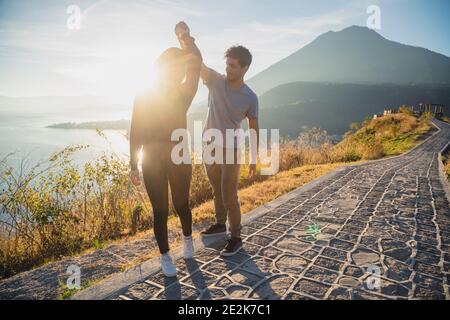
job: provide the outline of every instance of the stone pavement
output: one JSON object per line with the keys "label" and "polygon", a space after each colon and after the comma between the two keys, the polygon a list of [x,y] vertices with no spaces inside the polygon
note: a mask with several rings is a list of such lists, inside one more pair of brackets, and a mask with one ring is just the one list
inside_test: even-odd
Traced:
{"label": "stone pavement", "polygon": [[[108,276],[104,281],[78,293],[74,298],[89,299],[211,299],[230,298],[263,299],[383,299],[388,298],[449,299],[450,231],[449,202],[440,179],[437,154],[450,139],[449,125],[434,121],[442,129],[439,133],[410,153],[398,157],[340,169],[255,210],[256,212],[244,215],[243,220],[252,220],[243,226],[244,250],[233,258],[221,259],[218,252],[224,244],[225,239],[219,239],[197,253],[193,261],[178,260],[179,274],[178,279],[165,279],[158,270],[158,261],[150,260],[124,273],[120,273],[124,265],[147,252],[156,245],[152,236],[119,245],[112,245],[83,256],[67,258],[0,281],[0,299],[56,299],[61,285],[66,282],[68,275],[66,271],[69,264],[81,267],[83,281],[94,281]],[[378,270],[381,277],[379,282],[375,276]]]}
{"label": "stone pavement", "polygon": [[450,125],[433,120],[442,130],[427,141],[410,152],[401,156],[356,166],[347,167],[331,178],[323,181],[251,222],[243,226],[244,247],[239,254],[229,258],[221,258],[218,251],[224,243],[223,238],[211,247],[200,250],[192,261],[178,259],[177,263],[179,274],[177,278],[165,278],[160,271],[110,294],[107,299],[332,299],[450,299],[450,209],[445,186],[440,179],[438,153],[450,140]]}

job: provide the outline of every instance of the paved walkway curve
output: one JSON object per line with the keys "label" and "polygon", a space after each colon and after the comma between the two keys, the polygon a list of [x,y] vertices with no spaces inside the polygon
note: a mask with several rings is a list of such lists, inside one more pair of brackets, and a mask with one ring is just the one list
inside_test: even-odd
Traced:
{"label": "paved walkway curve", "polygon": [[227,299],[231,298],[248,299],[450,299],[450,209],[444,186],[439,177],[438,153],[450,140],[450,125],[433,120],[441,130],[427,141],[410,152],[401,156],[356,166],[348,167],[262,216],[243,227],[244,249],[238,254],[229,258],[221,258],[217,249],[224,243],[218,243],[216,249],[204,248],[190,261],[178,260],[179,278],[169,279],[164,277],[160,271],[110,295],[108,299]]}

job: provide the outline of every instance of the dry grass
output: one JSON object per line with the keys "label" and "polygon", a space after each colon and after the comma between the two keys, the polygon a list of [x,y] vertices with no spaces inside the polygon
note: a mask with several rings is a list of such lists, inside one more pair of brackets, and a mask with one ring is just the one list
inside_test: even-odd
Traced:
{"label": "dry grass", "polygon": [[348,132],[344,140],[333,148],[332,153],[332,158],[336,161],[353,161],[363,159],[369,160],[378,159],[387,156],[398,155],[410,149],[416,145],[424,134],[430,129],[429,121],[431,114],[424,114],[418,118],[407,111],[398,113],[385,116],[380,118],[367,120],[363,123],[362,127],[353,132]]}
{"label": "dry grass", "polygon": [[450,161],[447,159],[444,165],[444,171],[446,175],[448,181],[450,181]]}
{"label": "dry grass", "polygon": [[449,117],[445,117],[444,116],[443,121],[450,124],[450,118]]}
{"label": "dry grass", "polygon": [[441,158],[442,164],[443,162],[443,167],[444,173],[446,177],[447,181],[449,181],[450,183],[450,152],[449,150],[446,154],[442,154]]}

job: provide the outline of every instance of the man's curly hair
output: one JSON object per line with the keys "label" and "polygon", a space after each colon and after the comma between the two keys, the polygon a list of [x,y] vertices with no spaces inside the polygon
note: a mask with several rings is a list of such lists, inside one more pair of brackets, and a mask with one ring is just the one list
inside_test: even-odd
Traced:
{"label": "man's curly hair", "polygon": [[238,60],[239,63],[241,67],[248,67],[251,65],[252,61],[252,55],[248,49],[243,46],[239,45],[235,46],[233,46],[228,49],[225,53],[225,58],[230,58]]}

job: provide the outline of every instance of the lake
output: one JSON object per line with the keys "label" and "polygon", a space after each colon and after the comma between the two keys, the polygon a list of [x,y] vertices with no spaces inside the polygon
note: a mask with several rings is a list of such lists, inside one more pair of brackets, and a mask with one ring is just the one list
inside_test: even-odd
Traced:
{"label": "lake", "polygon": [[131,105],[110,105],[95,99],[86,100],[80,99],[78,107],[76,99],[71,101],[50,99],[43,98],[29,101],[20,100],[0,101],[0,159],[11,153],[15,153],[8,158],[8,164],[15,168],[19,167],[22,159],[26,159],[28,167],[42,160],[48,159],[53,153],[73,144],[92,145],[87,149],[79,152],[73,157],[76,163],[81,164],[92,160],[99,156],[103,151],[111,152],[112,151],[125,157],[129,155],[128,142],[124,136],[125,132],[108,130],[104,131],[108,141],[97,134],[95,130],[57,129],[46,128],[46,126],[57,123],[72,122],[107,121],[131,118]]}

